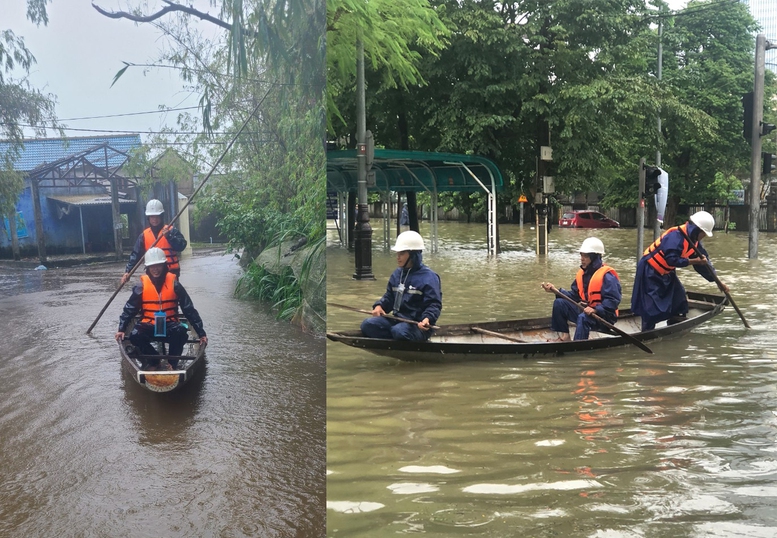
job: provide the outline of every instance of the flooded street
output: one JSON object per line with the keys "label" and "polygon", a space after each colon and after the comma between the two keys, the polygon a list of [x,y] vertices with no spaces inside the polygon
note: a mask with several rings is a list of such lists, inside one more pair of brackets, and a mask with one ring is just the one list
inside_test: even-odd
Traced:
{"label": "flooded street", "polygon": [[234,299],[232,293],[242,272],[230,255],[196,253],[182,260],[182,281],[203,319],[209,339],[205,372],[177,393],[159,394],[142,389],[121,367],[119,351],[113,338],[121,310],[131,291],[125,285],[88,337],[85,332],[117,286],[125,264],[105,264],[41,271],[0,267],[0,456],[0,537],[102,537],[256,537],[323,536],[325,521],[325,390],[324,339],[308,336],[287,323],[275,321],[262,304]]}
{"label": "flooded street", "polygon": [[[758,260],[747,260],[748,234],[716,232],[704,242],[719,273],[753,329],[746,329],[732,307],[682,338],[651,343],[652,356],[635,347],[554,357],[445,365],[402,362],[327,341],[327,535],[333,537],[384,537],[407,534],[435,536],[530,537],[769,537],[777,535],[777,333],[775,328],[777,236],[761,233]],[[628,229],[592,231],[554,228],[550,235],[550,255],[541,259],[534,255],[534,231],[528,226],[501,225],[502,254],[496,260],[486,258],[484,224],[442,223],[439,253],[424,255],[424,261],[441,276],[443,296],[442,324],[550,316],[552,296],[539,287],[542,280],[569,289],[579,262],[578,248],[587,235],[598,235],[606,246],[605,262],[617,270],[623,284],[623,308],[628,308],[636,265],[636,230]],[[374,282],[352,280],[354,256],[338,246],[332,229],[328,251],[328,301],[368,310],[385,290],[387,279],[396,266],[395,255],[379,247],[373,251]],[[365,315],[329,307],[328,330],[356,329]],[[717,289],[689,268],[678,271],[686,289],[713,292]],[[429,244],[429,227],[423,222],[421,233]],[[375,239],[384,236],[376,221]]]}

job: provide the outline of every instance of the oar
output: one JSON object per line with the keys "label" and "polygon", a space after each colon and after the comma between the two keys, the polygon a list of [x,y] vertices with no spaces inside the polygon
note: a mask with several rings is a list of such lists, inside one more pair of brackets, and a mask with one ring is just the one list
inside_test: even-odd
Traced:
{"label": "oar", "polygon": [[519,343],[527,343],[526,341],[515,338],[496,332],[483,329],[478,327],[473,326],[469,328],[475,332],[491,336],[500,338]]}
{"label": "oar", "polygon": [[718,277],[708,258],[706,258],[699,250],[695,244],[688,235],[682,228],[678,228],[678,229],[691,246],[695,252],[699,257],[705,257],[706,260],[707,265],[720,291],[723,291],[728,300],[738,314],[746,328],[751,328],[740,310],[734,301],[733,298],[728,291],[725,291],[725,287],[721,280]]}
{"label": "oar", "polygon": [[[327,305],[336,307],[348,310],[365,314],[372,315],[372,311],[360,309],[340,304],[328,302]],[[385,313],[381,316],[389,319],[409,323],[417,325],[419,322],[417,321],[399,317]],[[440,327],[435,325],[428,326],[432,329],[440,329]]]}
{"label": "oar", "polygon": [[[622,336],[631,343],[646,352],[652,354],[653,352],[649,347],[628,333],[618,328],[614,325],[608,322],[593,312],[591,316],[604,326]],[[562,293],[552,285],[551,290],[556,296],[576,305],[582,312],[586,307]]]}
{"label": "oar", "polygon": [[[260,106],[266,98],[270,91],[269,89],[257,104],[250,115],[246,119],[238,131],[231,140],[217,160],[207,175],[194,191],[186,203],[169,223],[170,226],[175,223],[186,209],[196,195],[203,187],[247,125],[251,118],[253,118]],[[111,296],[107,302],[87,330],[85,334],[90,334],[92,330],[123,286],[125,282],[122,282]],[[129,272],[128,280],[144,260],[145,254],[139,258],[135,265]],[[161,233],[149,248],[154,247],[161,239],[163,235]]]}

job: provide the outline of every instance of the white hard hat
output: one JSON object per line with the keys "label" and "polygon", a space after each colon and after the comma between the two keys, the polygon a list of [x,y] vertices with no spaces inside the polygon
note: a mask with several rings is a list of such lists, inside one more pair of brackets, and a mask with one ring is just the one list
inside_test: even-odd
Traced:
{"label": "white hard hat", "polygon": [[157,247],[153,247],[148,249],[145,255],[144,262],[146,267],[163,263],[166,263],[167,261],[166,255],[162,249]]}
{"label": "white hard hat", "polygon": [[153,216],[162,214],[164,211],[163,205],[161,201],[155,199],[151,199],[147,204],[145,212],[146,216]]}
{"label": "white hard hat", "polygon": [[397,236],[396,243],[390,250],[401,252],[404,251],[419,251],[424,250],[424,244],[422,236],[418,233],[412,230],[403,232]]}
{"label": "white hard hat", "polygon": [[711,237],[713,235],[712,231],[714,227],[714,220],[713,216],[709,213],[705,211],[700,211],[695,213],[690,217],[690,221],[704,231],[706,235]]}
{"label": "white hard hat", "polygon": [[580,253],[596,253],[602,255],[605,253],[604,246],[601,240],[595,237],[590,237],[585,239],[581,246],[579,250]]}

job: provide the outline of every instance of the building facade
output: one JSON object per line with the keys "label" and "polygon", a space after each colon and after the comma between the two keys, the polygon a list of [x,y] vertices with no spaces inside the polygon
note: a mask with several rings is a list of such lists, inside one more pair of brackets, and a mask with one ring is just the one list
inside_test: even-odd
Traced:
{"label": "building facade", "polygon": [[[777,46],[777,0],[741,0],[743,4],[748,6],[751,14],[758,22],[761,28],[760,33],[765,34],[767,41]],[[777,49],[766,50],[765,57],[765,67],[777,73]]]}

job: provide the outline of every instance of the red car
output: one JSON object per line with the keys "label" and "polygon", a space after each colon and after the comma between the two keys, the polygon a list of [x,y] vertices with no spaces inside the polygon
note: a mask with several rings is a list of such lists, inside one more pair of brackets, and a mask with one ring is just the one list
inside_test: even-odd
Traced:
{"label": "red car", "polygon": [[577,210],[563,213],[559,220],[559,227],[586,228],[619,228],[620,226],[618,222],[607,217],[600,212],[587,210]]}

